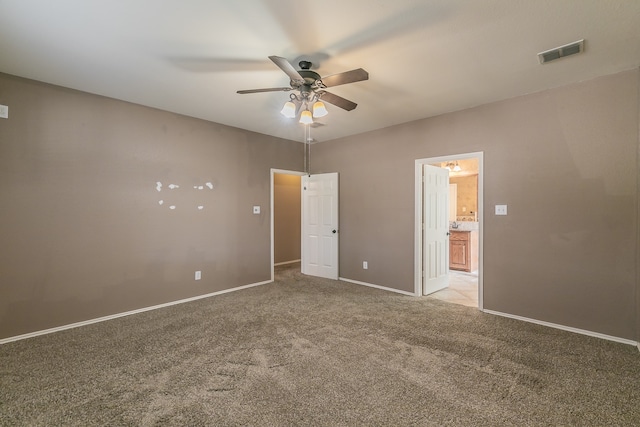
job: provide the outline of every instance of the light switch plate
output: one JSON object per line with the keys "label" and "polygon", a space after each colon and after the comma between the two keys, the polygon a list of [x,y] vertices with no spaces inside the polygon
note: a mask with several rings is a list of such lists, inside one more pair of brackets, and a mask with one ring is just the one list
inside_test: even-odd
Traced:
{"label": "light switch plate", "polygon": [[8,106],[4,105],[0,105],[0,118],[8,118]]}
{"label": "light switch plate", "polygon": [[260,214],[260,206],[253,206],[253,214]]}
{"label": "light switch plate", "polygon": [[507,205],[495,205],[495,215],[507,215]]}

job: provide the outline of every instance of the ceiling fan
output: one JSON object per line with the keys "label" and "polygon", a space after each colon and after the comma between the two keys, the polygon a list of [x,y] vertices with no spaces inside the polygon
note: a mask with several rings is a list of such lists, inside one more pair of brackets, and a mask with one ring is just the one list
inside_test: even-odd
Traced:
{"label": "ceiling fan", "polygon": [[236,93],[241,94],[282,91],[294,91],[299,92],[290,94],[290,101],[286,103],[281,113],[288,117],[294,118],[299,110],[304,104],[305,108],[301,116],[301,123],[309,124],[313,122],[311,116],[308,105],[313,105],[314,117],[320,117],[327,114],[321,99],[345,110],[350,111],[356,108],[358,104],[325,90],[330,87],[366,80],[369,78],[368,72],[361,68],[324,77],[311,70],[312,63],[304,60],[299,62],[300,70],[296,70],[285,58],[274,56],[269,56],[270,60],[289,76],[291,86],[259,89],[240,90]]}

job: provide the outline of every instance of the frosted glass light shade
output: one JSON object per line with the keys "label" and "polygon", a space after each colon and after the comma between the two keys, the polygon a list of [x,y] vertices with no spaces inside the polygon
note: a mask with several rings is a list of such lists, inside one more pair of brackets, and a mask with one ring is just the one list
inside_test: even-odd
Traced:
{"label": "frosted glass light shade", "polygon": [[301,114],[299,122],[303,124],[309,124],[313,123],[312,115],[310,111],[308,110],[304,110]]}
{"label": "frosted glass light shade", "polygon": [[295,116],[295,112],[296,108],[294,103],[290,101],[289,101],[284,104],[284,105],[280,113],[283,115],[288,118],[294,118]]}
{"label": "frosted glass light shade", "polygon": [[328,112],[323,102],[319,101],[318,101],[314,103],[313,108],[313,116],[314,118],[318,118],[326,116]]}

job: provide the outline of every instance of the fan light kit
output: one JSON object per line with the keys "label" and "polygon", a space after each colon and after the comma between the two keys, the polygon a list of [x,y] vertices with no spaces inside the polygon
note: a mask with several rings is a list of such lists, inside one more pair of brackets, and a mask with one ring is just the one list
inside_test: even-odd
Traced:
{"label": "fan light kit", "polygon": [[325,90],[326,88],[365,80],[369,77],[367,72],[361,68],[321,78],[319,74],[310,70],[312,63],[308,61],[299,61],[300,70],[296,70],[285,58],[274,56],[268,57],[283,71],[290,77],[290,87],[285,87],[245,90],[236,91],[240,94],[279,91],[297,91],[290,94],[290,100],[286,102],[280,112],[287,118],[295,118],[300,111],[299,122],[303,124],[313,124],[313,118],[325,117],[328,113],[325,105],[322,100],[348,111],[355,109],[357,104]]}
{"label": "fan light kit", "polygon": [[[303,92],[300,97],[294,93],[290,94],[290,100],[285,103],[280,113],[288,118],[295,118],[297,109],[296,104],[305,106],[305,110],[302,111],[300,115],[299,123],[306,124],[313,124],[313,118],[318,118],[326,116],[328,112],[323,102],[319,100],[320,95],[315,93],[310,95]],[[314,112],[309,111],[308,106],[309,104],[313,104],[312,111]]]}
{"label": "fan light kit", "polygon": [[454,172],[458,172],[462,171],[461,167],[459,165],[457,160],[454,164],[453,162],[448,162],[445,167],[447,169],[451,172],[452,171]]}

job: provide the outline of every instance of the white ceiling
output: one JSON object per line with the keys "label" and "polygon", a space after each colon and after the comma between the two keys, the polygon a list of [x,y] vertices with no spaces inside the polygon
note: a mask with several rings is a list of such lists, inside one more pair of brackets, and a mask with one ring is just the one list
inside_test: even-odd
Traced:
{"label": "white ceiling", "polygon": [[[310,132],[316,141],[325,141],[580,81],[640,66],[640,0],[325,0],[314,2],[306,0],[55,0],[0,0],[0,72],[16,75],[162,109],[283,138],[303,141],[303,126],[278,114],[288,95],[287,91],[238,95],[235,90],[287,86],[290,79],[268,59],[269,55],[283,56],[295,65],[302,57],[320,65],[315,71],[324,76],[362,67],[370,73],[370,80],[332,88],[332,92],[359,104],[351,113],[328,104],[329,114]],[[536,53],[585,38],[585,53],[540,66]]]}

